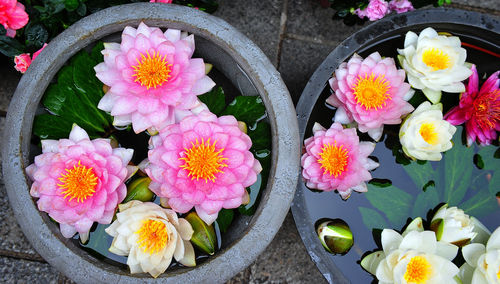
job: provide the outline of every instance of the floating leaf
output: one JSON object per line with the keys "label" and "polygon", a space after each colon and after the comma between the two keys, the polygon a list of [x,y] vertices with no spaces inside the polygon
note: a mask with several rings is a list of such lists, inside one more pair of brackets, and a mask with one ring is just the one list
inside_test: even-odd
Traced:
{"label": "floating leaf", "polygon": [[209,109],[211,112],[218,116],[220,116],[225,108],[226,106],[225,99],[225,95],[223,90],[222,87],[218,87],[213,89],[209,92],[199,96],[198,97]]}
{"label": "floating leaf", "polygon": [[246,215],[252,215],[254,214],[258,204],[257,200],[258,201],[262,191],[264,190],[267,185],[268,176],[271,165],[271,151],[267,149],[264,149],[253,152],[256,159],[258,159],[262,167],[261,173],[257,176],[257,180],[254,184],[247,188],[250,197],[250,201],[247,205],[242,205],[238,208],[240,213]]}
{"label": "floating leaf", "polygon": [[401,227],[404,223],[404,222],[408,217],[411,206],[413,203],[413,197],[404,191],[392,185],[385,188],[380,188],[370,184],[368,184],[368,191],[364,195],[373,206],[384,213],[389,221],[391,222],[392,227]]}
{"label": "floating leaf", "polygon": [[269,123],[266,122],[268,121],[259,121],[254,128],[249,128],[248,130],[248,134],[252,141],[252,150],[271,149],[271,131]]}
{"label": "floating leaf", "polygon": [[223,112],[222,115],[231,115],[235,116],[237,120],[245,122],[250,128],[253,125],[259,120],[263,118],[266,114],[266,109],[264,105],[260,96],[238,96],[229,104]]}
{"label": "floating leaf", "polygon": [[430,188],[430,189],[422,192],[418,194],[414,203],[411,216],[415,218],[416,217],[425,216],[430,207],[434,206],[434,204],[438,204],[439,202],[439,196],[436,189],[434,188]]}
{"label": "floating leaf", "polygon": [[500,150],[500,148],[491,145],[487,146],[480,147],[480,148],[477,154],[481,159],[483,162],[485,171],[486,170],[496,170],[500,169],[500,161],[499,157],[496,157],[496,153]]}
{"label": "floating leaf", "polygon": [[33,134],[37,136],[41,139],[59,139],[62,137],[68,137],[70,132],[72,128],[72,122],[68,120],[64,120],[60,119],[60,117],[52,115],[46,114],[43,114],[35,116],[33,128]]}
{"label": "floating leaf", "polygon": [[221,232],[224,233],[225,233],[232,222],[234,218],[234,210],[230,209],[223,209],[219,211],[218,216],[216,220],[217,223]]}
{"label": "floating leaf", "polygon": [[392,185],[392,181],[388,179],[384,179],[372,178],[368,183],[382,188],[391,186]]}
{"label": "floating leaf", "polygon": [[[460,205],[459,208],[463,209],[466,214],[477,217],[485,216],[497,210],[497,206],[498,206],[496,198],[494,194],[492,194],[488,191],[483,190],[474,195],[474,196]],[[495,185],[498,186],[498,184]]]}
{"label": "floating leaf", "polygon": [[386,221],[383,216],[382,216],[376,211],[372,209],[363,207],[358,208],[361,214],[363,222],[367,228],[372,229],[376,228],[381,229],[388,227]]}
{"label": "floating leaf", "polygon": [[434,171],[430,163],[421,164],[417,163],[414,162],[407,165],[403,165],[403,167],[406,172],[411,178],[416,186],[420,189],[423,189],[426,184],[430,181],[434,179]]}
{"label": "floating leaf", "polygon": [[445,171],[444,176],[444,184],[439,185],[438,187],[444,187],[444,201],[446,202],[451,206],[455,206],[461,202],[470,184],[473,168],[472,163],[474,152],[473,148],[464,146],[461,141],[463,127],[459,127],[456,132],[453,140],[454,146],[449,151],[445,152],[444,167]]}
{"label": "floating leaf", "polygon": [[500,191],[500,171],[495,171],[497,172],[494,172],[489,183],[489,191],[493,196],[498,194]]}

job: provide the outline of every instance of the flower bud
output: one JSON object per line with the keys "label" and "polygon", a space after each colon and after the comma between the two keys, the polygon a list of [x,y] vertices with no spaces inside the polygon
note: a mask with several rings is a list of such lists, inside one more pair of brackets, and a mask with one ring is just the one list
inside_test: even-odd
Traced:
{"label": "flower bud", "polygon": [[316,230],[319,238],[323,246],[329,253],[338,254],[344,254],[349,251],[353,244],[353,236],[351,231],[348,225],[343,221],[339,219],[332,220],[326,220],[319,225]]}
{"label": "flower bud", "polygon": [[132,200],[139,200],[143,202],[151,201],[154,197],[154,193],[150,190],[149,189],[149,185],[151,181],[152,180],[148,177],[143,177],[135,180],[131,183],[129,185],[127,189],[127,195],[122,203],[126,203]]}
{"label": "flower bud", "polygon": [[213,225],[208,225],[194,212],[190,212],[185,218],[191,225],[194,231],[191,239],[191,243],[199,249],[206,253],[210,255],[214,255],[217,245],[217,239]]}
{"label": "flower bud", "polygon": [[474,224],[469,216],[462,210],[456,207],[452,207],[448,208],[448,204],[444,204],[435,214],[431,221],[431,225],[430,227],[436,234],[436,240],[450,243],[455,245],[461,247],[469,243],[477,234],[474,230]]}
{"label": "flower bud", "polygon": [[247,127],[246,123],[242,121],[238,121],[238,127],[240,130],[246,134],[247,134]]}

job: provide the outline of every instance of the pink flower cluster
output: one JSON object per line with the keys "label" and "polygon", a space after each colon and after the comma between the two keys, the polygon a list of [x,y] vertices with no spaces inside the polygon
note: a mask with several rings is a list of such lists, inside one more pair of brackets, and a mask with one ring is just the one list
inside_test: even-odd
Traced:
{"label": "pink flower cluster", "polygon": [[68,139],[54,140],[42,140],[42,154],[35,157],[35,162],[26,168],[26,172],[33,182],[30,193],[34,197],[38,198],[37,204],[40,211],[48,212],[49,216],[59,223],[62,235],[67,238],[71,238],[76,232],[80,232],[80,238],[84,241],[88,236],[89,230],[94,222],[109,224],[112,220],[116,207],[125,197],[127,193],[127,189],[124,183],[129,174],[127,166],[133,155],[133,149],[117,148],[112,149],[109,139],[100,139],[90,140],[86,131],[74,124]]}
{"label": "pink flower cluster", "polygon": [[257,179],[257,175],[262,169],[260,164],[249,150],[252,144],[250,138],[238,128],[238,123],[233,116],[226,116],[218,117],[208,111],[203,111],[197,115],[187,116],[179,123],[170,125],[151,138],[150,143],[153,149],[148,152],[149,164],[145,171],[152,180],[149,188],[160,197],[167,198],[169,206],[176,212],[185,213],[194,207],[201,219],[210,224],[216,220],[219,211],[223,208],[230,209],[240,207],[246,195],[246,188],[254,183]]}
{"label": "pink flower cluster", "polygon": [[370,0],[368,6],[362,10],[358,9],[353,12],[361,18],[367,17],[371,21],[375,21],[380,19],[394,11],[398,13],[402,13],[414,10],[412,3],[408,0],[393,0],[389,2],[382,0]]}
{"label": "pink flower cluster", "polygon": [[29,20],[29,16],[25,11],[24,5],[20,3],[15,0],[0,0],[0,24],[2,24],[7,31],[6,35],[13,38],[16,34],[16,30],[17,30],[23,27],[27,24]]}
{"label": "pink flower cluster", "polygon": [[14,68],[18,71],[24,74],[29,66],[30,66],[32,61],[36,58],[47,45],[46,42],[42,47],[42,48],[35,52],[31,58],[30,57],[29,53],[25,53],[15,56],[14,60],[15,66]]}

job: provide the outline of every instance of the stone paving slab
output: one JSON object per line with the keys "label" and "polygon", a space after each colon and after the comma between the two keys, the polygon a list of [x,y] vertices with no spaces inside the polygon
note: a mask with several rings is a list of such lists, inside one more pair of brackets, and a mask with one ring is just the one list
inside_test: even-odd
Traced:
{"label": "stone paving slab", "polygon": [[0,283],[33,283],[42,284],[47,283],[54,284],[58,283],[59,273],[49,265],[50,264],[5,257],[0,257]]}
{"label": "stone paving slab", "polygon": [[248,0],[244,1],[226,0],[220,0],[218,10],[213,14],[223,19],[240,31],[260,47],[274,65],[277,66],[279,33],[281,12],[284,0]]}

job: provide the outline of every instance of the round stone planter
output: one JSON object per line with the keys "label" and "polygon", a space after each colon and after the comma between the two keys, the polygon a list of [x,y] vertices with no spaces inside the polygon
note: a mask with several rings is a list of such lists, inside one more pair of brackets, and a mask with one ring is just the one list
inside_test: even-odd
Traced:
{"label": "round stone planter", "polygon": [[[279,74],[259,48],[247,38],[224,21],[200,11],[182,6],[146,3],[138,3],[114,7],[98,12],[79,21],[53,40],[30,67],[21,80],[9,107],[4,136],[3,161],[3,174],[11,205],[24,233],[34,247],[49,263],[74,281],[84,283],[149,283],[166,280],[178,283],[204,282],[209,283],[225,281],[246,267],[261,253],[274,237],[286,215],[293,197],[299,168],[299,142],[297,121],[290,96]],[[225,236],[220,251],[194,268],[177,267],[164,273],[154,280],[145,274],[131,275],[127,271],[97,259],[60,234],[58,226],[50,220],[47,214],[39,211],[29,193],[30,182],[23,169],[32,162],[33,148],[30,144],[33,119],[45,90],[57,72],[70,57],[80,50],[103,38],[116,38],[127,25],[136,26],[142,21],[150,26],[179,29],[195,35],[197,54],[213,64],[221,72],[245,95],[260,95],[266,107],[272,135],[272,165],[266,189],[262,193],[259,207],[254,215],[237,219]]]}
{"label": "round stone planter", "polygon": [[[478,46],[486,46],[498,54],[500,50],[500,19],[473,12],[451,9],[440,8],[436,9],[419,10],[402,14],[393,15],[375,22],[350,36],[331,52],[312,75],[301,96],[297,108],[301,145],[304,139],[311,136],[312,124],[316,121],[324,122],[323,126],[329,128],[334,111],[325,107],[325,100],[330,94],[328,80],[340,64],[348,60],[355,52],[364,57],[377,50],[381,51],[382,56],[389,56],[387,51],[402,47],[404,36],[410,30],[418,33],[426,27],[432,27],[438,31],[447,31],[464,38]],[[344,203],[337,194],[332,192],[315,193],[309,190],[303,181],[299,181],[292,206],[292,212],[299,232],[311,258],[329,283],[370,283],[374,278],[362,269],[358,262],[366,251],[377,249],[377,245],[364,243],[373,241],[372,233],[360,228],[362,223],[358,206],[369,204],[362,194],[355,194]],[[315,222],[321,218],[340,218],[347,221],[353,233],[354,245],[345,256],[329,254],[322,246],[315,231]],[[470,61],[481,67],[488,75],[498,70],[498,58],[491,56]],[[382,150],[377,153],[377,148],[385,149],[381,139],[372,155],[380,159],[380,165],[375,175],[391,174],[391,169],[382,169],[385,161],[394,160],[390,153],[388,158]],[[403,170],[404,180],[398,182],[413,186],[412,181]],[[376,178],[389,178],[387,177],[372,176]],[[412,197],[412,202],[416,202],[416,198]],[[498,214],[498,210],[491,213]],[[394,230],[401,230],[400,226]],[[399,41],[396,46],[394,41]]]}

